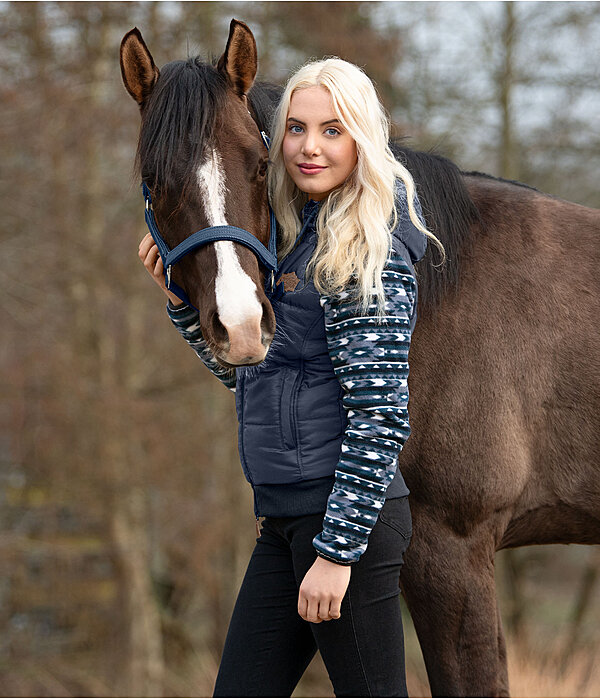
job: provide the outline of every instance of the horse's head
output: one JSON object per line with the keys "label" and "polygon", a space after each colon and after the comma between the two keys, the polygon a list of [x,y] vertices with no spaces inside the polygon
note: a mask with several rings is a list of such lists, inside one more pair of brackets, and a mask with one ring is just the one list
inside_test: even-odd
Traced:
{"label": "horse's head", "polygon": [[[257,68],[256,43],[246,24],[233,20],[226,49],[216,65],[204,64],[196,58],[168,63],[159,72],[138,28],[133,28],[122,40],[120,57],[123,80],[126,88],[141,109],[141,125],[137,156],[141,177],[151,191],[155,218],[163,238],[171,249],[191,234],[203,228],[228,224],[245,229],[266,245],[270,234],[266,176],[268,155],[256,123],[250,114],[247,94],[254,81]],[[199,320],[203,335],[218,360],[227,366],[255,364],[264,359],[274,333],[275,321],[271,306],[264,293],[264,275],[253,252],[243,245],[229,241],[217,241],[197,249],[173,266],[173,278],[199,310]]]}

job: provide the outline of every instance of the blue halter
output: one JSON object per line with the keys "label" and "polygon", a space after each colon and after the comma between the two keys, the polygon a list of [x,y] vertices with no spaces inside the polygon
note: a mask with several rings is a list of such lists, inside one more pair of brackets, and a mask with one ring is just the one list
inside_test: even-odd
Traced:
{"label": "blue halter", "polygon": [[[208,227],[193,233],[171,250],[161,235],[154,216],[150,191],[146,184],[142,182],[142,189],[145,202],[145,220],[151,235],[157,245],[162,261],[164,270],[166,287],[185,303],[195,308],[182,288],[171,280],[172,266],[185,256],[196,249],[214,241],[227,240],[242,244],[253,251],[265,268],[271,272],[271,288],[274,288],[274,277],[278,267],[276,247],[276,219],[273,211],[269,204],[270,226],[268,249],[253,235],[244,229],[235,226],[223,225]],[[260,132],[268,149],[269,139],[265,133]]]}

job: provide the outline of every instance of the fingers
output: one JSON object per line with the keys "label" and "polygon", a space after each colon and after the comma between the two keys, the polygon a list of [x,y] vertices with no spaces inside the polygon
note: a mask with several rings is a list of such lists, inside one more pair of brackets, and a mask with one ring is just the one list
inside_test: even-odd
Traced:
{"label": "fingers", "polygon": [[319,611],[319,602],[318,598],[309,598],[308,602],[306,619],[309,621],[317,624],[323,621],[318,615]]}
{"label": "fingers", "polygon": [[[333,600],[328,601],[320,601],[319,606],[318,616],[321,621],[329,621],[333,619],[332,609],[335,605]],[[338,612],[337,617],[340,618],[339,609],[339,602],[338,604]]]}
{"label": "fingers", "polygon": [[[158,278],[163,279],[163,265],[161,255],[160,257],[159,253],[155,264],[153,273],[155,277],[160,277]],[[157,254],[158,252],[158,247],[157,249]]]}
{"label": "fingers", "polygon": [[312,622],[316,624],[334,619],[338,619],[341,617],[340,608],[340,601],[326,600],[322,600],[317,597],[311,598],[302,597],[299,601],[298,611],[301,617],[307,621]]}
{"label": "fingers", "polygon": [[157,260],[160,261],[160,256],[158,251],[158,247],[154,244],[149,250],[144,261],[144,265],[149,272],[154,275],[157,262]]}
{"label": "fingers", "polygon": [[138,254],[141,260],[144,261],[151,247],[155,245],[154,241],[150,233],[147,233],[140,242]]}
{"label": "fingers", "polygon": [[329,609],[329,615],[330,619],[339,619],[341,616],[341,605],[340,601],[331,601]]}
{"label": "fingers", "polygon": [[298,601],[298,613],[302,619],[309,621],[307,616],[308,614],[308,600],[300,593]]}
{"label": "fingers", "polygon": [[178,298],[171,296],[166,288],[164,277],[164,270],[162,260],[157,246],[149,232],[144,237],[139,244],[138,255],[144,266],[148,272],[159,286],[177,306],[180,302]]}
{"label": "fingers", "polygon": [[138,254],[148,272],[155,277],[159,278],[162,277],[163,269],[162,260],[159,253],[158,247],[154,242],[150,234],[147,234],[140,244]]}

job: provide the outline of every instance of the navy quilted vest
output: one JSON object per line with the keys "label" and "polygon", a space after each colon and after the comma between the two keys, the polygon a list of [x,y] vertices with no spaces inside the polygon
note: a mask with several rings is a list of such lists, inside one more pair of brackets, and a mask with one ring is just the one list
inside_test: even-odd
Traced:
{"label": "navy quilted vest", "polygon": [[[328,353],[323,312],[312,280],[305,282],[305,271],[316,244],[315,222],[320,204],[310,200],[303,210],[303,225],[294,248],[281,262],[277,278],[293,272],[299,280],[295,289],[286,291],[282,280],[269,296],[276,318],[276,334],[265,360],[258,367],[241,367],[236,370],[236,406],[239,422],[239,453],[245,476],[252,485],[291,483],[333,475],[339,459],[347,415],[342,403],[343,390],[336,376]],[[424,255],[427,239],[406,219],[400,221],[393,237],[393,246],[410,265]],[[407,492],[401,474],[397,471],[398,486],[403,494]],[[416,310],[412,320],[413,327],[416,319]]]}

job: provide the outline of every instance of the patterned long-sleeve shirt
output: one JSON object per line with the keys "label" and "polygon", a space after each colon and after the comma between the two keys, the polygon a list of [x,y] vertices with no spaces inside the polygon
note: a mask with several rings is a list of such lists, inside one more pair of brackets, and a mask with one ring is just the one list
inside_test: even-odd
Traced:
{"label": "patterned long-sleeve shirt", "polygon": [[235,392],[236,380],[235,370],[229,370],[220,365],[210,350],[202,335],[197,312],[194,308],[183,303],[176,307],[169,301],[167,305],[167,312],[175,327],[211,372],[231,391]]}
{"label": "patterned long-sleeve shirt", "polygon": [[[376,303],[372,304],[365,314],[360,312],[348,293],[331,296],[321,295],[320,301],[324,314],[328,348],[335,372],[345,392],[343,400],[348,419],[332,490],[327,502],[323,531],[314,538],[313,544],[318,554],[337,563],[351,564],[357,561],[367,548],[368,538],[385,501],[386,491],[396,471],[398,454],[410,434],[408,410],[408,356],[410,344],[410,320],[415,299],[416,281],[410,268],[400,255],[392,252],[383,271],[382,280],[385,296],[385,317],[381,320],[376,317]],[[175,308],[168,304],[167,311],[174,325],[214,375],[231,390],[235,392],[235,374],[224,369],[216,362],[201,334],[196,310],[184,305]]]}
{"label": "patterned long-sleeve shirt", "polygon": [[391,255],[381,276],[385,297],[385,315],[383,319],[376,318],[377,306],[373,302],[367,312],[362,314],[350,300],[347,292],[334,297],[321,296],[328,346],[335,372],[345,392],[343,403],[347,411],[348,421],[335,474],[335,482],[327,504],[323,531],[314,538],[313,545],[319,554],[338,563],[355,563],[367,548],[368,538],[386,498],[386,491],[396,472],[398,454],[410,434],[408,407],[408,356],[411,338],[410,319],[415,299],[416,281],[410,268],[399,255]]}

